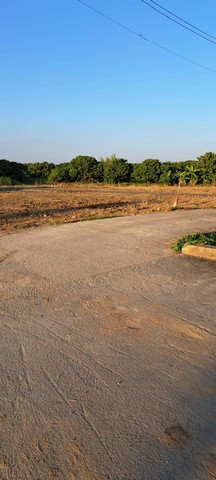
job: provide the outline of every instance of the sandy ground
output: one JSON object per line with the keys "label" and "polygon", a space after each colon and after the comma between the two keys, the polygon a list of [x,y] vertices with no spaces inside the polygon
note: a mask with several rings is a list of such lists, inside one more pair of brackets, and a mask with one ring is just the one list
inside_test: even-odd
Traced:
{"label": "sandy ground", "polygon": [[[46,186],[36,187],[32,186],[14,187],[0,187],[0,230],[6,232],[12,232],[16,230],[21,230],[25,228],[54,224],[75,222],[98,218],[145,214],[156,212],[170,211],[174,203],[178,191],[178,187],[163,187],[151,185],[146,187],[135,186],[119,186],[81,185],[64,185],[53,187]],[[185,187],[180,190],[178,205],[178,209],[216,208],[216,187]]]}
{"label": "sandy ground", "polygon": [[102,220],[27,230],[16,235],[3,235],[0,240],[1,296],[2,331],[1,340],[1,465],[0,476],[2,480],[208,480],[216,479],[216,377],[215,373],[216,331],[215,324],[216,264],[175,254],[170,250],[170,242],[191,231],[215,229],[216,210],[195,210]]}

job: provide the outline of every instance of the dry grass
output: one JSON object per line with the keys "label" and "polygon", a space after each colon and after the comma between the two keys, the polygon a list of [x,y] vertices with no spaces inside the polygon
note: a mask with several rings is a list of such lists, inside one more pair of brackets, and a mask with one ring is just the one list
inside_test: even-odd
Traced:
{"label": "dry grass", "polygon": [[[149,186],[145,187],[135,186],[120,186],[78,185],[65,185],[52,187],[36,187],[32,186],[20,187],[1,187],[0,196],[0,229],[5,232],[9,232],[24,228],[61,223],[66,223],[105,217],[143,214],[170,210],[173,206],[177,191],[177,187],[171,187]],[[182,187],[177,208],[184,209],[209,208],[216,208],[216,187]]]}

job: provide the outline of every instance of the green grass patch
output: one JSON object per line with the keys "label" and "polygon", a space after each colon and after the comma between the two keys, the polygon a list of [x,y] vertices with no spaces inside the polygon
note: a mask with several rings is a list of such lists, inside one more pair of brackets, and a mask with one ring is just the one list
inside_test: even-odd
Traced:
{"label": "green grass patch", "polygon": [[197,245],[195,244],[207,245],[216,246],[216,231],[208,233],[202,233],[190,234],[185,236],[172,244],[172,249],[177,252],[181,252],[184,245]]}

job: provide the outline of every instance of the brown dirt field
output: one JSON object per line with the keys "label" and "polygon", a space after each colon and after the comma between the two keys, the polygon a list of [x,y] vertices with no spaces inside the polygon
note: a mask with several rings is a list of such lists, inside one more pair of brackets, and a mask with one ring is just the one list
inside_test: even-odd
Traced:
{"label": "brown dirt field", "polygon": [[[12,232],[20,229],[60,223],[67,223],[109,217],[144,214],[163,211],[169,211],[173,205],[178,191],[177,187],[145,186],[115,186],[83,185],[62,185],[60,186],[32,186],[10,187],[1,187],[0,192],[0,230],[4,232]],[[216,187],[182,187],[180,193],[178,205],[178,209],[216,208]]]}

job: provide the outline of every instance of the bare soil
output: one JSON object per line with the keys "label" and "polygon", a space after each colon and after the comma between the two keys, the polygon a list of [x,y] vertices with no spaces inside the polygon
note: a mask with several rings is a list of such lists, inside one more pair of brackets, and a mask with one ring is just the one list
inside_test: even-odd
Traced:
{"label": "bare soil", "polygon": [[[0,192],[0,230],[6,232],[10,232],[20,229],[60,223],[67,223],[100,218],[131,215],[145,214],[154,212],[167,211],[171,210],[175,201],[178,191],[178,187],[145,186],[147,187],[135,186],[115,186],[83,185],[63,185],[61,186],[32,186],[10,187],[1,187]],[[179,195],[178,204],[178,209],[216,208],[216,187],[182,187]]]}

